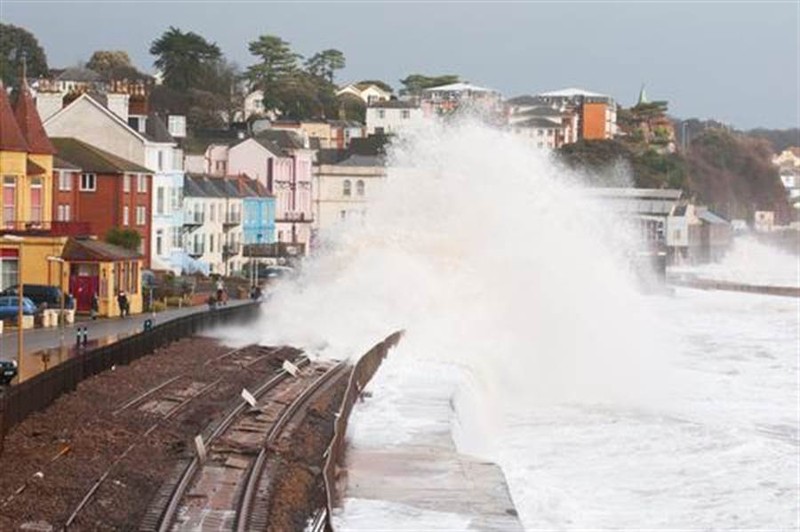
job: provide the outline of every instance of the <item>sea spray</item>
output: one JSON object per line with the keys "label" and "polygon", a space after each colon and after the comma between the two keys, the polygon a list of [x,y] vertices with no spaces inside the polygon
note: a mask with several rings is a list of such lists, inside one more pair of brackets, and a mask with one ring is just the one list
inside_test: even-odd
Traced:
{"label": "sea spray", "polygon": [[317,356],[338,358],[359,355],[392,330],[405,329],[407,334],[393,355],[413,364],[418,359],[446,361],[469,372],[469,391],[469,415],[462,416],[460,443],[464,449],[487,450],[486,427],[502,421],[504,411],[555,403],[640,401],[665,378],[659,367],[659,345],[628,270],[626,258],[638,246],[623,221],[582,193],[582,181],[520,138],[467,121],[447,124],[435,123],[403,136],[389,147],[387,177],[378,195],[368,190],[369,202],[367,218],[337,225],[321,236],[322,250],[306,263],[298,280],[275,289],[258,325],[236,333],[240,341],[252,340],[267,344],[291,344],[305,348]]}

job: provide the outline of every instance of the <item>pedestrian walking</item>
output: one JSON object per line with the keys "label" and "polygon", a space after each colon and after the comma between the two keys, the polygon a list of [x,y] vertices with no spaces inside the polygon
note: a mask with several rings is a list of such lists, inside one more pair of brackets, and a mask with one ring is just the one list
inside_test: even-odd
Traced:
{"label": "pedestrian walking", "polygon": [[120,316],[124,318],[124,317],[129,316],[129,304],[127,296],[125,291],[121,290],[118,295],[117,299],[120,310]]}
{"label": "pedestrian walking", "polygon": [[96,292],[92,294],[91,305],[91,319],[96,320],[99,313],[99,298]]}

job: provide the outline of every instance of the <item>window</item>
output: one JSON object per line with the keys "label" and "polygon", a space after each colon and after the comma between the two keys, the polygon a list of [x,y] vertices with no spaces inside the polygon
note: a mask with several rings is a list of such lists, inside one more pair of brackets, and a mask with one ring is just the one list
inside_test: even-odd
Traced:
{"label": "window", "polygon": [[16,255],[12,257],[3,257],[0,261],[0,281],[3,287],[16,286],[18,283],[18,259]]}
{"label": "window", "polygon": [[182,237],[181,228],[174,225],[171,229],[172,236],[171,241],[172,239],[172,247],[178,248],[182,246]]}
{"label": "window", "polygon": [[358,180],[356,184],[356,192],[358,196],[364,196],[365,192],[365,184],[363,180]]}
{"label": "window", "polygon": [[123,205],[123,225],[127,226],[128,224],[129,226],[129,208],[126,204],[124,207]]}
{"label": "window", "polygon": [[13,224],[16,219],[16,179],[12,176],[5,176],[3,179],[3,223],[6,225]]}
{"label": "window", "polygon": [[96,175],[93,173],[81,173],[80,191],[96,191]]}
{"label": "window", "polygon": [[215,220],[216,205],[212,203],[210,206],[210,210],[209,219],[210,222],[214,222]]}
{"label": "window", "polygon": [[162,255],[163,253],[163,235],[164,231],[162,229],[158,229],[156,233],[156,254],[158,255]]}
{"label": "window", "polygon": [[164,214],[165,204],[165,192],[164,187],[157,187],[156,192],[156,214]]}
{"label": "window", "polygon": [[31,222],[42,222],[43,206],[43,187],[41,178],[33,177],[31,180],[31,187],[30,191],[31,197]]}
{"label": "window", "polygon": [[402,110],[401,114],[401,118],[404,119],[409,119],[410,117],[410,111],[408,110]]}
{"label": "window", "polygon": [[214,236],[215,235],[211,234],[209,236],[209,253],[213,253],[214,251]]}
{"label": "window", "polygon": [[147,191],[147,176],[144,174],[137,174],[137,192],[142,193],[146,193]]}
{"label": "window", "polygon": [[341,210],[340,213],[340,218],[341,220],[345,220],[346,218],[346,212],[345,210]]}
{"label": "window", "polygon": [[72,187],[71,188],[72,180],[72,173],[67,171],[59,171],[59,191],[70,191]]}
{"label": "window", "polygon": [[124,174],[122,178],[123,180],[123,192],[128,193],[131,191],[131,186],[132,176],[127,174]]}
{"label": "window", "polygon": [[216,161],[215,164],[215,168],[216,172],[224,174],[226,171],[226,161],[222,160],[224,161]]}
{"label": "window", "polygon": [[136,225],[142,226],[146,224],[146,207],[141,205],[136,207]]}
{"label": "window", "polygon": [[348,197],[351,196],[351,181],[349,180],[344,180],[343,185],[343,195]]}
{"label": "window", "polygon": [[163,161],[164,155],[163,153],[160,149],[157,153],[157,167],[159,171],[163,170]]}
{"label": "window", "polygon": [[131,275],[130,286],[130,292],[135,295],[138,292],[139,266],[138,262],[131,262],[129,270]]}
{"label": "window", "polygon": [[378,113],[378,118],[383,119],[385,118],[385,110],[379,110]]}

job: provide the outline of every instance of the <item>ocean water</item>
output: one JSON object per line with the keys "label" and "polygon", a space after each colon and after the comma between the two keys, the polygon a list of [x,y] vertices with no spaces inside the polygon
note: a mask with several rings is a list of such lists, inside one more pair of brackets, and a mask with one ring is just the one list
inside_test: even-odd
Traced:
{"label": "ocean water", "polygon": [[[467,122],[445,125],[432,123],[397,140],[390,150],[387,180],[380,195],[368,189],[369,211],[364,223],[344,223],[321,235],[322,249],[305,266],[299,280],[276,287],[256,326],[228,329],[223,336],[233,343],[293,344],[320,358],[356,357],[390,333],[403,328],[407,332],[377,381],[376,397],[408,393],[390,373],[424,371],[430,364],[451,369],[459,385],[452,390],[452,437],[459,451],[496,461],[503,468],[520,515],[527,529],[796,529],[798,525],[798,307],[797,300],[754,295],[678,290],[674,297],[641,295],[624,258],[637,247],[627,224],[583,192],[582,178],[515,137]],[[353,500],[339,517],[344,524],[401,522],[412,529],[428,530],[439,516],[457,530],[460,516],[420,514],[415,526],[414,509]],[[424,430],[424,393],[413,419],[387,405],[353,421],[354,433],[391,443],[408,430]],[[431,392],[442,393],[443,382],[429,381]]]}
{"label": "ocean water", "polygon": [[674,298],[654,298],[650,303],[673,337],[669,402],[657,407],[623,408],[586,404],[567,404],[518,410],[509,417],[491,455],[503,466],[520,516],[528,530],[561,529],[797,530],[800,525],[800,382],[798,370],[800,303],[796,299],[679,289]]}

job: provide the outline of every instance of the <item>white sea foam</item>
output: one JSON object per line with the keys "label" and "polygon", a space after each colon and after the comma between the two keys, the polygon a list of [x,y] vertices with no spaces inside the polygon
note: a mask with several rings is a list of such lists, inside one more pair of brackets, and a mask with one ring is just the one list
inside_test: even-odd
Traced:
{"label": "white sea foam", "polygon": [[[798,430],[789,405],[772,401],[797,381],[782,373],[783,391],[769,390],[775,375],[797,365],[759,372],[757,364],[730,368],[714,357],[735,358],[749,349],[759,353],[758,339],[774,338],[773,323],[754,323],[753,336],[740,338],[744,346],[725,351],[726,335],[748,329],[732,318],[728,328],[694,327],[692,319],[714,320],[715,312],[695,312],[694,305],[709,305],[702,298],[648,299],[636,293],[623,257],[633,244],[618,219],[583,195],[579,180],[519,139],[469,123],[446,126],[432,125],[404,138],[392,148],[384,194],[372,199],[365,224],[343,224],[323,237],[325,251],[307,263],[299,281],[278,287],[257,326],[231,333],[237,340],[298,345],[322,357],[356,356],[395,329],[407,330],[394,356],[412,365],[416,359],[454,365],[469,376],[453,397],[459,416],[455,437],[460,450],[498,460],[505,470],[522,519],[531,528],[732,526],[755,523],[766,514],[755,509],[732,511],[749,497],[776,512],[769,524],[792,526],[786,501],[798,491],[777,468],[794,466],[785,452],[751,436],[760,422],[736,423],[738,408],[765,415],[764,431],[791,436]],[[766,346],[764,356],[786,356],[786,335],[778,337],[783,355]],[[372,425],[352,428],[359,433],[382,430]],[[727,370],[750,374],[745,381],[727,374]],[[402,425],[398,438],[420,427]],[[746,480],[736,483],[740,469]],[[383,429],[393,431],[391,418]]]}

